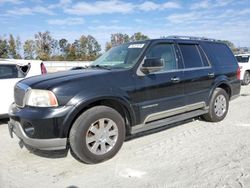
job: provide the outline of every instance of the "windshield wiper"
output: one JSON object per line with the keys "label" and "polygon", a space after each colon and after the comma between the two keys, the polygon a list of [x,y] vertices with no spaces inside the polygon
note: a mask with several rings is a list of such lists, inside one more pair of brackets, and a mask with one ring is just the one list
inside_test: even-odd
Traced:
{"label": "windshield wiper", "polygon": [[91,65],[86,68],[97,68],[102,69],[111,70],[111,68],[107,66],[103,65],[102,65],[96,64],[98,65]]}

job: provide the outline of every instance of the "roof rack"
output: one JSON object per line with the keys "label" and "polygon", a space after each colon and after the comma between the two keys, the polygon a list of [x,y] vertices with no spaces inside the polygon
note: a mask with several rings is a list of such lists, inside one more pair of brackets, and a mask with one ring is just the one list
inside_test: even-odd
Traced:
{"label": "roof rack", "polygon": [[172,35],[165,38],[169,38],[179,39],[194,40],[198,40],[213,41],[218,41],[218,40],[210,38],[202,37],[187,36],[182,36]]}

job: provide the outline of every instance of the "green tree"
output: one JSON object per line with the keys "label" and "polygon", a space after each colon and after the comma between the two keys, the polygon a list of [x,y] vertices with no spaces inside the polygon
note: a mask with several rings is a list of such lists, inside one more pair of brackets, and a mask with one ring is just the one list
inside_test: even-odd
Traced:
{"label": "green tree", "polygon": [[8,50],[8,56],[11,58],[16,58],[17,54],[16,49],[16,44],[15,39],[12,34],[10,34],[8,42],[9,47]]}
{"label": "green tree", "polygon": [[74,44],[77,49],[76,48],[77,57],[81,60],[86,60],[88,55],[88,49],[87,51],[88,42],[88,38],[86,36],[82,35],[79,40],[75,40]]}
{"label": "green tree", "polygon": [[67,48],[69,49],[68,56],[67,54],[67,59],[66,60],[70,61],[77,60],[76,51],[76,46],[73,44],[68,44]]}
{"label": "green tree", "polygon": [[8,42],[8,57],[10,58],[17,59],[21,59],[20,50],[21,52],[21,41],[19,37],[16,38],[16,40],[12,34],[10,34]]}
{"label": "green tree", "polygon": [[35,34],[35,38],[36,48],[37,58],[43,60],[49,60],[51,55],[54,41],[50,34],[51,33],[47,31],[45,32],[37,32],[39,33]]}
{"label": "green tree", "polygon": [[21,53],[21,40],[19,36],[17,36],[16,41],[16,54],[17,52],[16,57],[17,59],[21,59],[22,58]]}
{"label": "green tree", "polygon": [[8,43],[6,39],[2,38],[0,38],[0,58],[8,58]]}
{"label": "green tree", "polygon": [[105,51],[107,51],[112,48],[112,46],[111,42],[106,42],[105,49]]}
{"label": "green tree", "polygon": [[149,37],[145,35],[140,32],[136,32],[138,33],[134,33],[130,38],[131,43],[132,42],[136,41],[147,40],[149,39]]}
{"label": "green tree", "polygon": [[64,39],[60,39],[59,42],[59,47],[61,54],[61,55],[64,59],[65,61],[67,58],[67,56],[69,52],[69,47],[68,49],[69,45],[68,47],[68,41],[67,40],[63,38]]}
{"label": "green tree", "polygon": [[101,50],[101,46],[100,45],[94,37],[90,35],[88,35],[87,38],[87,45],[88,59],[86,60],[95,60],[99,55]]}
{"label": "green tree", "polygon": [[36,49],[35,42],[32,40],[26,40],[23,46],[24,56],[25,59],[34,59],[35,57],[35,53]]}

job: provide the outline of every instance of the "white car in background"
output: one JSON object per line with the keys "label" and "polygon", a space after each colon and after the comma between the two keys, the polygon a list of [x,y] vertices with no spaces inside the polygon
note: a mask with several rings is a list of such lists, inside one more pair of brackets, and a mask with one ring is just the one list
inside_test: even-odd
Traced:
{"label": "white car in background", "polygon": [[0,84],[1,88],[0,95],[0,119],[8,117],[8,110],[10,105],[14,100],[14,87],[17,82],[25,78],[37,75],[39,75],[47,73],[47,71],[42,61],[36,60],[22,60],[4,59],[0,60]]}
{"label": "white car in background", "polygon": [[240,68],[241,74],[240,78],[242,82],[242,85],[248,85],[250,82],[250,54],[239,54],[235,56],[238,62]]}

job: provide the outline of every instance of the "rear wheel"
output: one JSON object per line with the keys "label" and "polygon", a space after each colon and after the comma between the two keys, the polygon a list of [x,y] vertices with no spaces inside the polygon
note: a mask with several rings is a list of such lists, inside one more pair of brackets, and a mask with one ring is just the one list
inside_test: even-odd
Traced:
{"label": "rear wheel", "polygon": [[70,143],[72,150],[77,157],[82,161],[86,163],[98,163],[106,160],[111,158],[118,152],[122,145],[125,138],[125,124],[123,119],[121,115],[115,110],[109,107],[105,106],[96,106],[86,111],[77,118],[71,129],[70,134]]}
{"label": "rear wheel", "polygon": [[248,85],[250,82],[250,73],[247,71],[245,71],[245,72],[242,84],[244,85]]}
{"label": "rear wheel", "polygon": [[221,88],[216,88],[211,98],[209,106],[209,111],[207,114],[203,115],[203,118],[208,121],[215,122],[222,121],[225,117],[227,115],[229,104],[229,97],[225,90]]}

